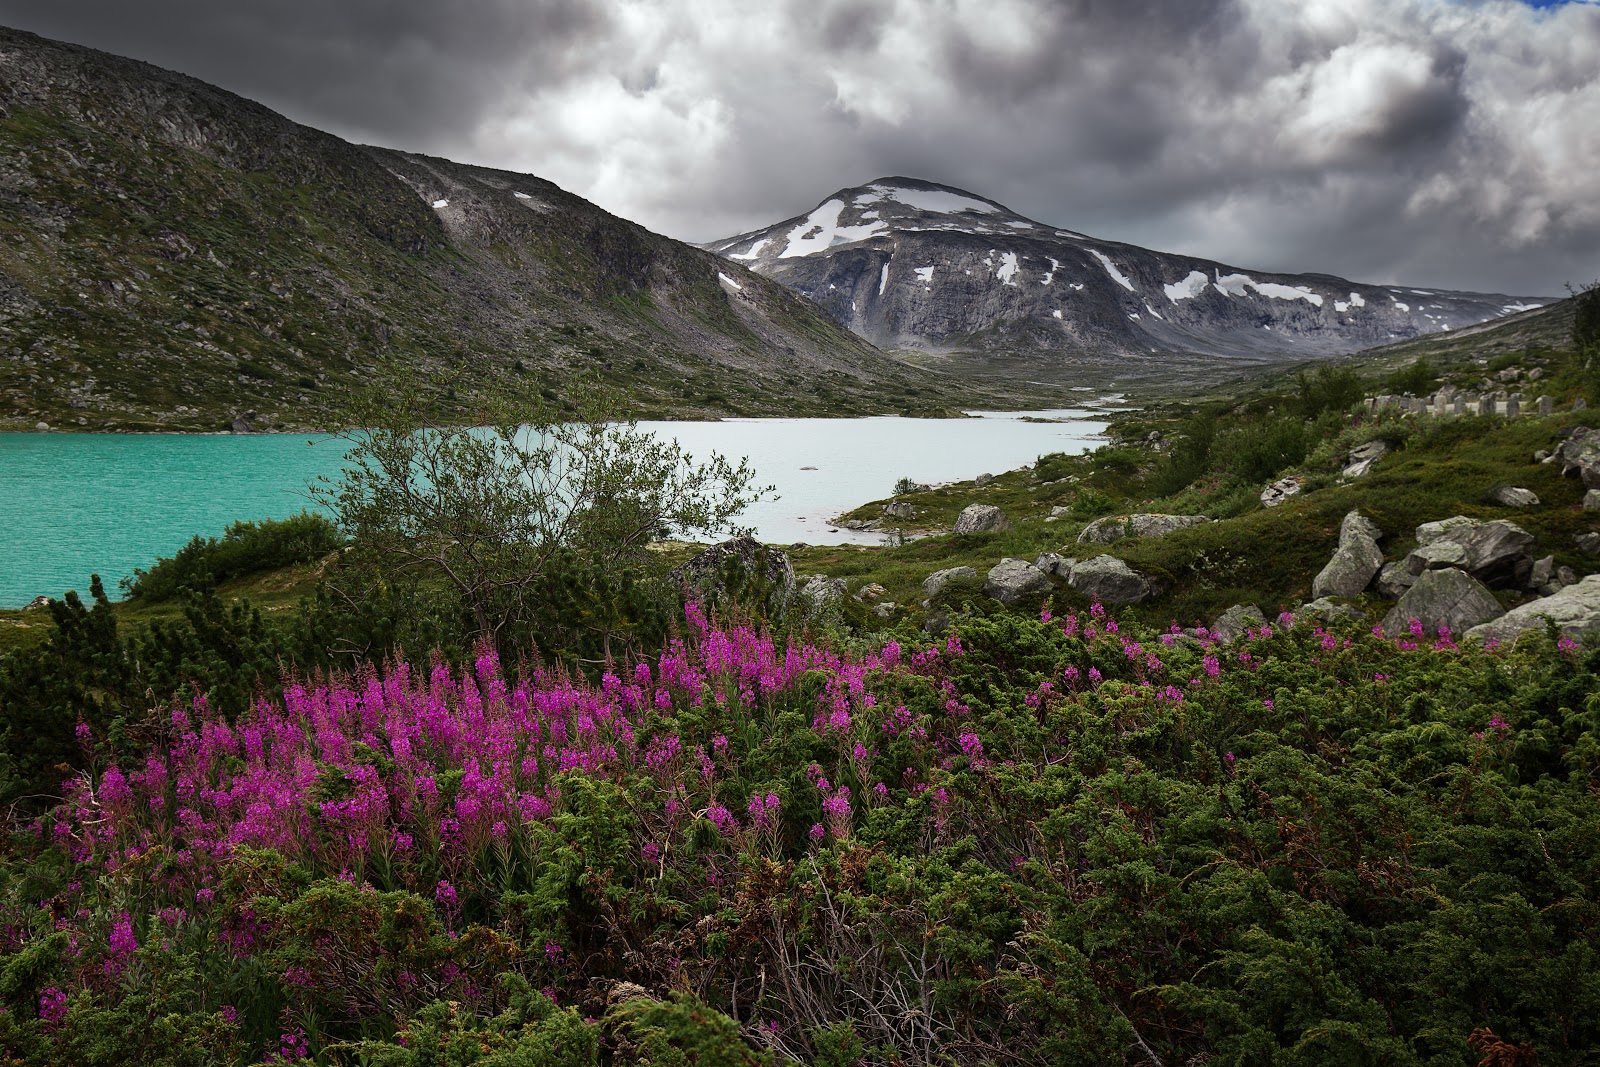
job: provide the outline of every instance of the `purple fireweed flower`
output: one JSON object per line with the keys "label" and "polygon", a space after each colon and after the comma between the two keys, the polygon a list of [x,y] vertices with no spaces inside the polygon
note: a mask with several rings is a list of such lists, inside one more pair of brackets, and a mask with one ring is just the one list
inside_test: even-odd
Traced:
{"label": "purple fireweed flower", "polygon": [[109,948],[112,953],[121,957],[130,956],[138,950],[138,944],[132,928],[132,923],[128,912],[124,910],[113,924],[109,937]]}
{"label": "purple fireweed flower", "polygon": [[1213,654],[1209,654],[1203,658],[1203,668],[1207,676],[1213,678],[1217,677],[1220,672],[1220,663],[1218,657]]}
{"label": "purple fireweed flower", "polygon": [[436,902],[448,909],[452,909],[456,907],[458,900],[456,888],[449,882],[441,879],[437,884],[435,892]]}
{"label": "purple fireweed flower", "polygon": [[966,729],[959,736],[958,740],[962,753],[971,758],[975,758],[983,755],[984,747],[981,740],[975,732]]}
{"label": "purple fireweed flower", "polygon": [[661,855],[661,848],[654,842],[646,842],[640,849],[641,858],[648,864],[655,865],[659,862]]}
{"label": "purple fireweed flower", "polygon": [[39,1017],[48,1029],[52,1029],[65,1018],[68,1010],[68,998],[65,992],[54,986],[48,986],[41,993],[39,1004]]}
{"label": "purple fireweed flower", "polygon": [[814,842],[820,842],[825,838],[826,834],[824,827],[820,824],[813,824],[809,832],[810,839]]}

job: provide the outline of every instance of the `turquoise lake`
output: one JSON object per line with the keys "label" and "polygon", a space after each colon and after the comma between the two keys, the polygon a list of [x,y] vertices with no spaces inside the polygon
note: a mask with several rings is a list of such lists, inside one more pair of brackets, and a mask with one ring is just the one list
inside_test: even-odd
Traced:
{"label": "turquoise lake", "polygon": [[[284,517],[311,506],[307,487],[318,475],[337,476],[347,445],[338,439],[313,435],[180,436],[158,435],[0,434],[0,607],[19,607],[39,595],[59,596],[70,588],[87,594],[90,573],[99,573],[113,599],[120,579],[181,548],[193,535],[217,536],[233,521]],[[975,413],[976,419],[932,420],[878,417],[855,419],[733,419],[716,422],[640,423],[663,437],[674,437],[696,457],[716,451],[735,459],[748,456],[762,484],[776,485],[778,497],[758,502],[741,520],[769,543],[876,543],[879,535],[830,529],[827,519],[867,501],[888,496],[900,476],[923,482],[951,481],[1017,468],[1048,452],[1081,452],[1098,444],[1105,417],[1090,406],[1068,411]],[[1056,422],[1023,421],[1024,416],[1060,419]]]}

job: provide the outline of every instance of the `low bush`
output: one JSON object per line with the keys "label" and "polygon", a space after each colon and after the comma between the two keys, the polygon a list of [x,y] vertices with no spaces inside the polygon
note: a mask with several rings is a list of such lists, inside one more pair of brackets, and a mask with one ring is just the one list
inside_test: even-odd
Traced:
{"label": "low bush", "polygon": [[237,522],[228,526],[222,538],[196,536],[173,556],[160,559],[147,570],[139,569],[122,583],[127,596],[152,603],[173,599],[183,590],[207,588],[229,580],[316,560],[339,548],[345,540],[333,523],[321,515],[303,511],[286,519]]}

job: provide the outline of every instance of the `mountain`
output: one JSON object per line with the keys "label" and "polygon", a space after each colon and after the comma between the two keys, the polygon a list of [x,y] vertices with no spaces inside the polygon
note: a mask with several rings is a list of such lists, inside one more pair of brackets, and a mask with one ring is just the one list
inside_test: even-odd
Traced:
{"label": "mountain", "polygon": [[258,428],[311,428],[337,419],[341,396],[393,364],[410,368],[434,390],[441,411],[463,411],[486,381],[539,390],[559,399],[583,373],[610,382],[642,413],[705,414],[911,410],[945,403],[954,388],[938,373],[911,367],[865,344],[786,288],[700,249],[651,233],[536,177],[342,141],[198,80],[92,50],[0,28],[0,428],[48,423],[86,428],[221,429],[243,414]]}
{"label": "mountain", "polygon": [[895,349],[1124,356],[1179,353],[1254,359],[1341,354],[1428,333],[1450,330],[1546,304],[1546,299],[1362,284],[1323,274],[1288,275],[1246,270],[1213,261],[1149,250],[1039,223],[981,196],[931,182],[894,176],[834,193],[807,214],[704,246],[816,301],[838,322],[881,347]]}

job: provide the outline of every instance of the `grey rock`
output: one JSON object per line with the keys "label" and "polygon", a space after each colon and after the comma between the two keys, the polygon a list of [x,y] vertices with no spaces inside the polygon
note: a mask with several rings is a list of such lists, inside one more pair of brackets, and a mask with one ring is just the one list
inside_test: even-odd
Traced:
{"label": "grey rock", "polygon": [[1592,532],[1586,532],[1573,537],[1576,546],[1582,551],[1589,554],[1600,554],[1600,533]]}
{"label": "grey rock", "polygon": [[1268,507],[1279,506],[1291,497],[1298,494],[1302,487],[1298,479],[1291,476],[1276,481],[1268,485],[1260,495],[1260,500],[1263,506]]}
{"label": "grey rock", "polygon": [[1468,531],[1452,531],[1447,537],[1462,545],[1467,555],[1465,570],[1475,578],[1492,587],[1524,587],[1532,566],[1530,551],[1534,538],[1529,532],[1506,520],[1493,520]]}
{"label": "grey rock", "polygon": [[1563,566],[1558,569],[1556,578],[1564,587],[1578,583],[1578,577],[1574,569],[1569,566]]}
{"label": "grey rock", "polygon": [[1585,494],[1582,503],[1582,509],[1586,511],[1600,511],[1600,489],[1588,489]]}
{"label": "grey rock", "polygon": [[1467,553],[1465,548],[1455,541],[1442,540],[1421,546],[1409,553],[1404,562],[1407,571],[1414,577],[1428,570],[1448,568],[1464,568],[1467,563]]}
{"label": "grey rock", "polygon": [[1108,544],[1129,537],[1159,537],[1174,531],[1199,525],[1211,521],[1204,515],[1130,514],[1100,518],[1091,523],[1079,534],[1078,542]]}
{"label": "grey rock", "polygon": [[1493,595],[1482,583],[1461,570],[1444,569],[1425,571],[1384,618],[1381,628],[1390,636],[1407,633],[1412,619],[1418,620],[1429,636],[1446,627],[1454,634],[1460,634],[1478,625],[1500,617],[1505,612]]}
{"label": "grey rock", "polygon": [[815,615],[842,601],[846,593],[845,583],[842,579],[832,578],[822,575],[812,575],[800,586],[799,593],[810,614]]}
{"label": "grey rock", "polygon": [[1061,519],[1067,517],[1072,513],[1072,508],[1065,506],[1052,506],[1047,522]]}
{"label": "grey rock", "polygon": [[1377,526],[1354,509],[1342,520],[1339,545],[1330,561],[1313,580],[1312,595],[1316,599],[1332,596],[1348,598],[1357,596],[1366,589],[1384,563],[1382,553],[1375,541],[1381,533]]}
{"label": "grey rock", "polygon": [[1115,604],[1142,602],[1160,594],[1164,590],[1160,583],[1134,570],[1119,558],[1109,555],[1101,555],[1074,563],[1068,577],[1068,583],[1075,591],[1094,600]]}
{"label": "grey rock", "polygon": [[1549,596],[1521,605],[1499,617],[1469,630],[1466,635],[1470,639],[1492,639],[1502,642],[1511,642],[1527,631],[1544,629],[1547,619],[1554,622],[1562,634],[1591,643],[1600,639],[1600,575],[1591,575]]}
{"label": "grey rock", "polygon": [[1340,530],[1340,545],[1345,544],[1351,537],[1360,536],[1375,542],[1383,539],[1383,532],[1373,521],[1361,514],[1359,510],[1351,510],[1342,520]]}
{"label": "grey rock", "polygon": [[1342,472],[1345,477],[1352,478],[1359,477],[1369,472],[1373,465],[1391,451],[1389,445],[1381,439],[1374,439],[1352,449],[1349,454],[1347,463]]}
{"label": "grey rock", "polygon": [[1600,429],[1580,427],[1558,446],[1556,453],[1563,476],[1580,478],[1587,489],[1600,489]]}
{"label": "grey rock", "polygon": [[1403,560],[1384,564],[1374,582],[1374,589],[1381,595],[1390,599],[1398,599],[1414,584],[1416,576],[1411,573]]}
{"label": "grey rock", "polygon": [[1478,520],[1458,515],[1445,519],[1421,524],[1415,529],[1416,540],[1422,545],[1430,544],[1461,528],[1467,527],[1474,528],[1479,525]]}
{"label": "grey rock", "polygon": [[1300,606],[1296,613],[1297,620],[1324,625],[1337,621],[1348,621],[1355,622],[1364,619],[1364,613],[1352,604],[1338,602],[1331,598],[1321,598]]}
{"label": "grey rock", "polygon": [[1225,610],[1209,627],[1211,635],[1224,644],[1232,642],[1245,633],[1247,629],[1264,625],[1267,619],[1258,607],[1251,605],[1235,605]]}
{"label": "grey rock", "polygon": [[770,585],[770,598],[786,604],[795,593],[796,579],[791,560],[783,550],[764,545],[750,537],[740,537],[712,546],[673,570],[672,577],[714,598],[719,598],[726,592],[722,576],[725,568],[734,563],[748,574],[759,576]]}
{"label": "grey rock", "polygon": [[939,594],[951,579],[976,577],[977,573],[973,567],[963,565],[934,572],[927,576],[922,585],[922,590],[925,597],[931,598]]}
{"label": "grey rock", "polygon": [[1539,449],[1533,455],[1532,460],[1533,462],[1542,464],[1552,459],[1553,455],[1549,450]]}
{"label": "grey rock", "polygon": [[1011,522],[998,506],[983,504],[972,504],[962,510],[952,531],[958,534],[968,533],[1003,532],[1011,529]]}
{"label": "grey rock", "polygon": [[879,583],[870,583],[856,591],[855,597],[858,601],[879,600],[887,595],[887,589]]}
{"label": "grey rock", "polygon": [[1503,486],[1496,489],[1492,494],[1492,500],[1504,506],[1521,508],[1538,506],[1540,502],[1538,496],[1530,490],[1520,487]]}
{"label": "grey rock", "polygon": [[982,487],[993,481],[993,475],[988,473],[982,473],[974,478],[974,485],[978,487]]}
{"label": "grey rock", "polygon": [[883,506],[884,518],[907,519],[914,517],[915,509],[908,501],[893,501]]}
{"label": "grey rock", "polygon": [[1033,565],[1042,572],[1065,579],[1068,575],[1074,560],[1053,552],[1040,553]]}
{"label": "grey rock", "polygon": [[934,636],[941,635],[948,630],[950,622],[950,616],[948,612],[943,610],[935,610],[928,613],[923,622],[922,627],[923,631]]}
{"label": "grey rock", "polygon": [[1554,556],[1547,556],[1534,562],[1528,581],[1531,588],[1539,589],[1552,583],[1555,578],[1556,565]]}
{"label": "grey rock", "polygon": [[1007,557],[1003,559],[987,573],[983,588],[985,594],[1009,606],[1014,606],[1032,597],[1041,597],[1054,589],[1050,579],[1040,570],[1024,560]]}

